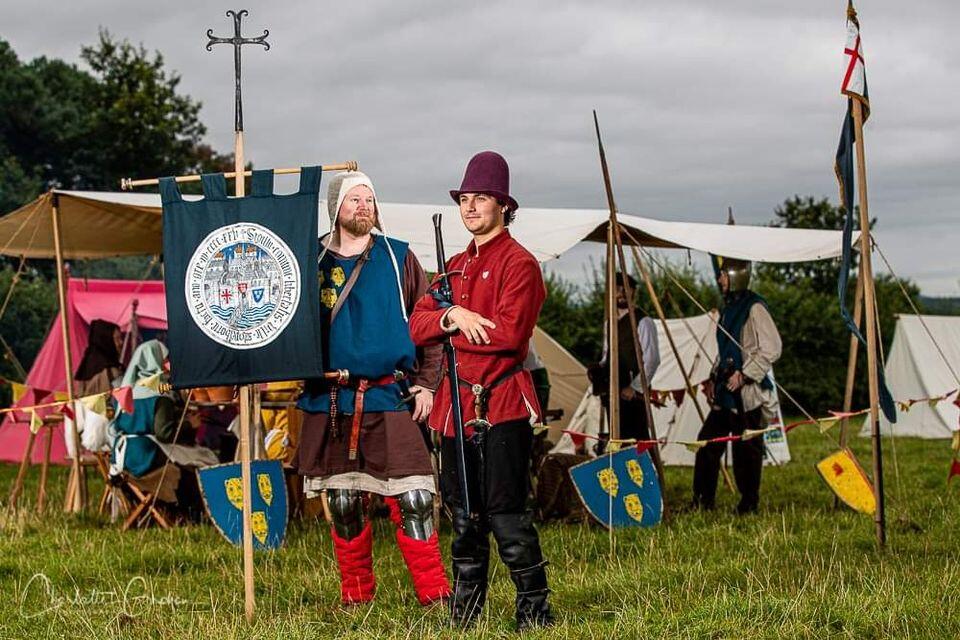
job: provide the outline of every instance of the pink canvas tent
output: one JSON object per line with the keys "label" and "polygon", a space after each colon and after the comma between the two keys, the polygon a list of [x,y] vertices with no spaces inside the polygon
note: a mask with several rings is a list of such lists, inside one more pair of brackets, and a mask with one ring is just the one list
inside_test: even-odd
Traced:
{"label": "pink canvas tent", "polygon": [[[100,280],[73,278],[67,282],[67,310],[73,364],[78,366],[88,343],[89,328],[92,321],[99,319],[116,323],[125,331],[129,330],[132,316],[133,302],[137,302],[137,324],[142,329],[166,329],[167,325],[163,281]],[[66,390],[64,355],[60,318],[58,313],[50,328],[43,345],[28,374],[26,384],[31,390],[18,402],[19,407],[54,401],[53,392]],[[8,415],[0,427],[0,461],[20,462],[29,436],[29,414],[16,412]],[[54,428],[54,438],[51,449],[51,462],[55,464],[68,464],[62,424]],[[44,446],[35,446],[31,462],[42,463]],[[41,411],[37,413],[43,415],[51,410]]]}

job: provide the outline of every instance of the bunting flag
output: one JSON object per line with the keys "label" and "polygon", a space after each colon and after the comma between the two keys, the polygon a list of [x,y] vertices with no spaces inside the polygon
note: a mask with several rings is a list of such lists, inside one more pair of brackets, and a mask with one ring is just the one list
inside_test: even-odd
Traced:
{"label": "bunting flag", "polygon": [[685,397],[686,391],[685,389],[678,389],[670,392],[671,395],[675,403],[678,407],[681,406]]}
{"label": "bunting flag", "polygon": [[950,470],[948,476],[947,481],[948,485],[954,476],[960,475],[960,460],[954,458],[952,461]]}
{"label": "bunting flag", "polygon": [[876,509],[876,501],[872,484],[849,449],[844,448],[817,463],[816,468],[832,491],[846,504],[856,511],[867,514],[873,514]]}
{"label": "bunting flag", "polygon": [[111,395],[117,402],[119,408],[124,412],[130,414],[134,414],[134,406],[133,389],[129,386],[122,386],[111,391]]}
{"label": "bunting flag", "polygon": [[90,411],[92,411],[101,415],[106,415],[107,410],[106,407],[106,394],[102,393],[79,398],[79,401]]}
{"label": "bunting flag", "polygon": [[[845,217],[842,238],[842,257],[838,285],[838,293],[841,315],[849,331],[865,346],[866,341],[853,319],[846,302],[852,258],[851,242],[854,225],[855,193],[854,168],[854,146],[856,131],[853,114],[853,100],[858,101],[862,106],[864,123],[869,115],[869,102],[859,22],[851,1],[847,9],[847,39],[844,51],[845,68],[840,92],[848,97],[847,111],[843,123],[835,161],[835,170],[838,181],[841,203],[845,211]],[[890,423],[896,423],[896,408],[886,383],[882,366],[878,358],[879,403],[884,415]],[[869,229],[861,229],[861,233],[869,233]]]}
{"label": "bunting flag", "polygon": [[148,377],[139,379],[136,383],[136,385],[150,389],[158,393],[161,393],[161,383],[163,372],[158,372]]}
{"label": "bunting flag", "polygon": [[76,421],[76,414],[72,406],[68,403],[61,406],[59,411],[63,415],[68,419],[72,421]]}
{"label": "bunting flag", "polygon": [[34,409],[31,409],[29,413],[30,413],[30,430],[34,435],[38,434],[43,425],[43,420],[38,415]]}
{"label": "bunting flag", "polygon": [[60,402],[69,402],[69,394],[65,391],[56,391],[53,395],[55,401]]}
{"label": "bunting flag", "polygon": [[8,381],[11,387],[12,393],[12,399],[14,404],[18,403],[26,394],[29,389],[26,385],[19,383]]}

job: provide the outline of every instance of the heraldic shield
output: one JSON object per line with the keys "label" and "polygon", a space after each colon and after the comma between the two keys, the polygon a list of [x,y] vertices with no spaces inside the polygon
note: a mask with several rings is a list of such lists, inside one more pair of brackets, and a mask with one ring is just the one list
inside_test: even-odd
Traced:
{"label": "heraldic shield", "polygon": [[624,450],[606,455],[570,468],[569,472],[582,502],[593,517],[606,527],[653,527],[661,521],[663,507],[661,490],[655,468],[648,452],[639,453],[634,446]]}
{"label": "heraldic shield", "polygon": [[317,377],[322,373],[317,257],[318,253],[317,226],[318,193],[322,172],[321,167],[302,167],[299,192],[287,195],[273,195],[273,170],[254,170],[249,197],[227,198],[224,174],[202,175],[204,198],[186,201],[173,178],[160,179],[163,214],[164,271],[172,383],[175,388],[242,384]]}
{"label": "heraldic shield", "polygon": [[[251,462],[252,504],[252,527],[254,549],[278,549],[285,539],[288,515],[288,506],[285,479],[281,462],[277,460],[256,460]],[[226,539],[238,547],[242,544],[242,510],[243,492],[240,463],[231,463],[198,469],[199,482],[207,511],[215,526]]]}

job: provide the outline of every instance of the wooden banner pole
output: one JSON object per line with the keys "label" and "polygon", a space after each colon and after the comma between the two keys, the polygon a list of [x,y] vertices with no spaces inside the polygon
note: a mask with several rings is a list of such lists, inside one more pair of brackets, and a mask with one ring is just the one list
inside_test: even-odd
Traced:
{"label": "wooden banner pole", "polygon": [[28,439],[13,486],[10,493],[8,501],[11,508],[15,508],[20,495],[22,491],[27,470],[30,465],[33,451],[36,439],[36,435],[30,428],[28,436]]}
{"label": "wooden banner pole", "polygon": [[[243,489],[242,510],[242,545],[245,612],[246,622],[252,622],[255,613],[254,566],[254,556],[251,520],[252,516],[252,484],[251,461],[251,389],[249,385],[242,385],[239,390],[239,400],[241,479]],[[241,197],[245,196],[244,159],[244,138],[242,129],[235,132],[235,196]]]}
{"label": "wooden banner pole", "polygon": [[876,327],[876,306],[871,259],[871,238],[869,218],[863,133],[863,112],[862,103],[856,99],[852,100],[856,139],[858,193],[860,201],[860,268],[859,279],[863,281],[864,323],[866,327],[869,398],[873,456],[873,481],[877,507],[874,518],[876,531],[877,544],[882,550],[886,543],[885,501],[884,496],[882,458],[882,443],[880,430],[878,401],[879,393],[877,332]]}
{"label": "wooden banner pole", "polygon": [[51,457],[52,444],[54,436],[54,423],[46,425],[46,436],[43,461],[41,467],[41,473],[36,508],[38,514],[42,514],[45,508],[47,493],[47,485],[48,475]]}

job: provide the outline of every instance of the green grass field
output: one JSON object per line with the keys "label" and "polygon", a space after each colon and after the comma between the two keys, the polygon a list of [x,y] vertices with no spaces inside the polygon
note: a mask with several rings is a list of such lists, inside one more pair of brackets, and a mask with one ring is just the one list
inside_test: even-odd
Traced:
{"label": "green grass field", "polygon": [[[541,529],[559,625],[553,629],[524,635],[547,638],[960,638],[960,573],[957,569],[960,521],[960,481],[948,490],[945,483],[950,454],[948,442],[904,439],[885,445],[890,544],[885,552],[876,551],[872,519],[845,509],[834,512],[832,496],[812,466],[832,450],[829,442],[809,427],[791,433],[792,464],[764,472],[762,513],[742,519],[732,515],[736,497],[724,489],[716,513],[678,513],[654,530],[617,532],[613,550],[606,530],[586,525],[545,525]],[[366,638],[513,637],[513,588],[502,565],[494,564],[489,602],[482,623],[467,633],[448,630],[443,607],[419,608],[387,521],[377,522],[375,556],[379,595],[373,605],[344,609],[339,604],[337,571],[326,526],[314,521],[293,526],[283,551],[257,556],[257,620],[252,628],[244,623],[240,555],[210,526],[119,533],[117,526],[91,516],[76,518],[59,513],[65,476],[61,469],[51,478],[54,490],[48,515],[39,519],[32,510],[38,472],[34,470],[20,512],[0,511],[0,637],[309,638]],[[675,506],[689,500],[690,469],[669,468],[666,501]],[[5,497],[16,470],[11,465],[0,467],[0,489]],[[854,446],[865,467],[869,467],[869,441],[858,439]],[[444,528],[441,542],[447,558],[450,532]]]}

